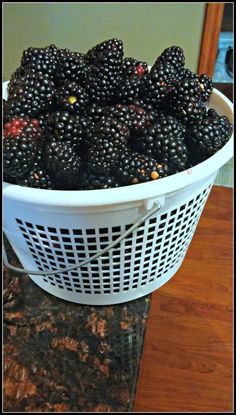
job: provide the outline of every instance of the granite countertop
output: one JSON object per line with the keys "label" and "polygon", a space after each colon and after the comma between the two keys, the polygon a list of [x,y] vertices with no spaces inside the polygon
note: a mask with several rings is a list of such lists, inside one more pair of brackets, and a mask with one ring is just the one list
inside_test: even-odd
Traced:
{"label": "granite countertop", "polygon": [[[31,281],[27,275],[20,275],[4,268],[4,412],[131,412],[134,397],[143,342],[145,324],[148,313],[150,300],[150,295],[128,303],[110,306],[85,306],[64,301],[53,296],[44,291]],[[9,246],[8,254],[12,263],[20,265]]]}

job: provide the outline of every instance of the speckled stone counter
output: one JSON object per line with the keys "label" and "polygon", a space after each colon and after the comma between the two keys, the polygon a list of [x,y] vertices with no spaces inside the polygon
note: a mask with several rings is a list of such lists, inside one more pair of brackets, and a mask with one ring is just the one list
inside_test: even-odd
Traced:
{"label": "speckled stone counter", "polygon": [[[113,306],[98,307],[79,305],[61,300],[42,290],[25,275],[21,275],[4,269],[4,412],[131,412],[134,398],[143,341],[146,320],[149,308],[150,295],[131,302]],[[9,247],[8,254],[12,263],[20,265]]]}

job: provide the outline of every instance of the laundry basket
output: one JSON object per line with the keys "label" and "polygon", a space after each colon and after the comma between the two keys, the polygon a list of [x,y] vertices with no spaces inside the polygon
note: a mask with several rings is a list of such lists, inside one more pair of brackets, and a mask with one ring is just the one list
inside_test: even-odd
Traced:
{"label": "laundry basket", "polygon": [[[176,273],[182,263],[215,178],[219,169],[233,156],[233,137],[224,147],[207,160],[188,170],[156,181],[124,187],[100,190],[76,191],[41,190],[4,183],[3,190],[4,212],[4,231],[23,267],[35,283],[49,293],[66,300],[82,304],[103,305],[120,303],[136,299],[150,293],[164,284]],[[214,108],[221,114],[226,115],[232,123],[232,103],[214,88],[209,105]],[[4,83],[4,96],[8,95]],[[5,264],[9,265],[7,259],[4,253]]]}

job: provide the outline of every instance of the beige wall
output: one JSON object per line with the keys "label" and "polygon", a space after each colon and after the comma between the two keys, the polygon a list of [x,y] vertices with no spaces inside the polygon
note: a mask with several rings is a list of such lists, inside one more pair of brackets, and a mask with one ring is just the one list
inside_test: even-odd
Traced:
{"label": "beige wall", "polygon": [[22,51],[30,46],[40,47],[53,43],[60,47],[85,52],[97,43],[112,37],[116,37],[123,40],[125,47],[125,55],[135,57],[153,63],[164,48],[173,45],[181,46],[185,50],[186,60],[186,66],[195,71],[197,67],[204,17],[205,3],[119,3],[105,3],[101,2],[89,3],[66,3],[5,3],[3,7],[3,63],[4,79],[8,79],[10,75],[19,65]]}

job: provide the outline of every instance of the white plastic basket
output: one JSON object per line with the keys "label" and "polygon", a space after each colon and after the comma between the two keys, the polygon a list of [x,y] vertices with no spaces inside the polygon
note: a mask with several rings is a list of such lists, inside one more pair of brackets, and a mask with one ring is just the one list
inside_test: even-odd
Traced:
{"label": "white plastic basket", "polygon": [[[207,160],[188,170],[163,179],[142,184],[110,189],[82,191],[64,191],[35,189],[4,183],[3,188],[4,212],[4,231],[25,270],[37,271],[40,275],[29,274],[30,278],[40,287],[50,293],[63,299],[82,304],[103,305],[120,303],[136,299],[150,293],[164,284],[176,273],[182,263],[196,228],[197,224],[219,168],[225,164],[233,155],[233,135],[224,147]],[[233,104],[221,93],[214,88],[209,105],[219,113],[228,117],[232,123],[233,117]],[[102,249],[104,253],[92,261],[88,259]],[[76,268],[63,273],[58,270],[69,266]],[[87,260],[87,264],[78,268],[78,262]],[[2,95],[7,96],[7,82]],[[111,243],[116,244],[112,249],[106,249]],[[7,259],[4,254],[5,263],[9,266]],[[52,274],[41,275],[45,271]],[[120,242],[116,243],[118,237]]]}

